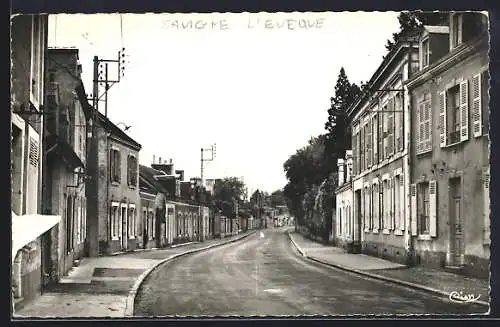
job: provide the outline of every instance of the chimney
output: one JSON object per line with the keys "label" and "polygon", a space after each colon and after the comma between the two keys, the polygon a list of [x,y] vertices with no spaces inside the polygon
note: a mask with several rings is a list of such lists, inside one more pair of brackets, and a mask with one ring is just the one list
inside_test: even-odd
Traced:
{"label": "chimney", "polygon": [[169,160],[170,165],[171,164],[173,163],[172,158],[169,159]]}
{"label": "chimney", "polygon": [[161,160],[162,161],[160,156],[159,159],[158,164],[161,164]]}
{"label": "chimney", "polygon": [[153,159],[152,164],[155,164],[155,155],[153,155]]}
{"label": "chimney", "polygon": [[352,167],[353,163],[352,150],[347,150],[346,153],[346,171],[345,173],[346,177],[346,181],[349,182],[351,180],[352,176]]}
{"label": "chimney", "polygon": [[342,186],[344,183],[344,159],[339,159],[337,160],[338,172],[338,187]]}

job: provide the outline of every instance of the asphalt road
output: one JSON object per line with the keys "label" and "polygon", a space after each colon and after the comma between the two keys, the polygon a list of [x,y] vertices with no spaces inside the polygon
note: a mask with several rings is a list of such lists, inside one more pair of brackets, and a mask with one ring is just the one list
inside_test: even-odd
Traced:
{"label": "asphalt road", "polygon": [[453,314],[480,313],[485,311],[484,307],[472,304],[457,304],[444,299],[396,285],[365,278],[351,273],[333,269],[309,262],[298,255],[292,247],[283,229],[265,229],[263,238],[257,233],[241,241],[206,251],[179,258],[164,264],[150,274],[140,288],[135,301],[135,316],[246,316],[331,315],[374,314]]}

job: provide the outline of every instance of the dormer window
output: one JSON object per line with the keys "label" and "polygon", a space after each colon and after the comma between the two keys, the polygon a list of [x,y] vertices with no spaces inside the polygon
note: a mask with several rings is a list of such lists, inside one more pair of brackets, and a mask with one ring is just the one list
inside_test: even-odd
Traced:
{"label": "dormer window", "polygon": [[451,32],[450,37],[451,35],[451,49],[453,49],[460,45],[462,42],[462,35],[463,15],[458,13],[453,13],[451,19]]}
{"label": "dormer window", "polygon": [[421,51],[422,69],[428,66],[430,61],[430,53],[429,38],[427,38],[421,42]]}

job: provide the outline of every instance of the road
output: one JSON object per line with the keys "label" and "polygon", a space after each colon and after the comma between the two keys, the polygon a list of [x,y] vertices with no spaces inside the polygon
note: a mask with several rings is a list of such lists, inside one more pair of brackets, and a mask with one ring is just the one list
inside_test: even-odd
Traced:
{"label": "road", "polygon": [[369,314],[459,314],[485,312],[484,307],[472,304],[459,304],[421,292],[395,285],[362,277],[355,274],[325,267],[308,261],[298,255],[292,247],[283,229],[265,229],[263,238],[257,233],[241,241],[167,262],[151,273],[142,285],[136,297],[134,315],[139,316],[224,316],[336,315]]}

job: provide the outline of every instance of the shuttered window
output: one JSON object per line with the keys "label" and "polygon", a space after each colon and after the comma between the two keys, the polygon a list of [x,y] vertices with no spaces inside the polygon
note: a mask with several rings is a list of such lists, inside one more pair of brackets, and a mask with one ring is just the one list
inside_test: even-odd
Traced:
{"label": "shuttered window", "polygon": [[383,128],[384,113],[379,113],[377,117],[378,127],[377,140],[378,138],[378,161],[379,163],[383,160],[385,151],[384,150],[384,137]]}
{"label": "shuttered window", "polygon": [[443,91],[439,93],[438,98],[439,118],[440,140],[440,147],[445,147],[447,144],[447,122],[447,106],[446,93],[447,92]]}
{"label": "shuttered window", "polygon": [[416,236],[418,234],[417,225],[418,227],[417,220],[417,193],[416,188],[417,190],[416,184],[412,184],[410,187],[410,200],[411,220],[411,228],[410,226],[412,236]]}
{"label": "shuttered window", "polygon": [[121,179],[121,164],[120,151],[116,149],[111,149],[110,152],[110,157],[109,161],[110,161],[109,167],[110,171],[110,178],[111,182],[115,182],[119,183]]}
{"label": "shuttered window", "polygon": [[430,182],[429,180],[429,233],[432,237],[436,237],[437,235],[437,183],[435,180],[431,180]]}
{"label": "shuttered window", "polygon": [[357,159],[358,161],[357,144],[357,134],[358,133],[354,132],[352,138],[353,165],[353,174],[356,175],[357,175],[357,170],[358,166]]}
{"label": "shuttered window", "polygon": [[395,132],[394,115],[395,105],[395,100],[396,99],[392,98],[388,100],[387,127],[387,138],[388,156],[390,156],[394,154]]}
{"label": "shuttered window", "polygon": [[372,136],[373,153],[373,157],[372,161],[373,165],[377,164],[378,162],[378,116],[379,115],[375,114],[372,121],[372,132],[373,138]]}
{"label": "shuttered window", "polygon": [[404,176],[400,174],[399,179],[399,187],[398,191],[399,197],[398,201],[399,209],[399,222],[398,229],[402,231],[405,230],[405,203],[404,182]]}
{"label": "shuttered window", "polygon": [[472,99],[472,105],[471,112],[473,137],[480,137],[482,134],[482,111],[481,94],[482,96],[481,74],[473,75],[472,82],[472,93],[471,91]]}
{"label": "shuttered window", "polygon": [[373,214],[372,215],[369,227],[370,229],[374,229],[376,225],[377,230],[378,228],[378,219],[379,215],[378,208],[378,189],[377,184],[373,184],[372,187],[371,197],[372,209]]}
{"label": "shuttered window", "polygon": [[371,129],[372,125],[371,121],[369,120],[366,125],[367,131],[367,138],[366,136],[367,142],[367,168],[371,167],[372,165],[372,133]]}
{"label": "shuttered window", "polygon": [[421,100],[417,106],[417,117],[416,144],[417,154],[425,153],[432,150],[432,110],[430,93],[429,95],[428,93],[423,96]]}
{"label": "shuttered window", "polygon": [[31,137],[29,139],[29,162],[32,166],[36,167],[38,166],[39,156],[39,142],[35,139]]}
{"label": "shuttered window", "polygon": [[127,182],[129,186],[133,186],[133,187],[137,186],[137,159],[134,155],[130,155],[128,156],[127,165]]}
{"label": "shuttered window", "polygon": [[465,80],[460,83],[460,89],[459,87],[460,93],[460,141],[465,141],[469,139],[469,115],[468,102],[469,104],[468,97],[468,80]]}

